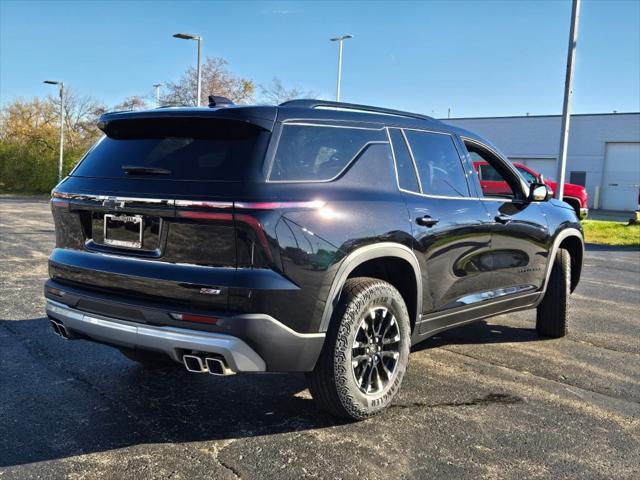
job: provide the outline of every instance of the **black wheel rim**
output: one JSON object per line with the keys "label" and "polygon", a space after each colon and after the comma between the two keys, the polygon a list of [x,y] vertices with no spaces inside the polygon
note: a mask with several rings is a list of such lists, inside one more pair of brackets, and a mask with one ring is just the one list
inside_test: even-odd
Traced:
{"label": "black wheel rim", "polygon": [[374,307],[367,312],[357,329],[352,347],[352,371],[356,382],[361,392],[367,395],[376,395],[386,389],[394,379],[397,372],[398,362],[400,355],[400,333],[397,321],[392,313],[386,307]]}

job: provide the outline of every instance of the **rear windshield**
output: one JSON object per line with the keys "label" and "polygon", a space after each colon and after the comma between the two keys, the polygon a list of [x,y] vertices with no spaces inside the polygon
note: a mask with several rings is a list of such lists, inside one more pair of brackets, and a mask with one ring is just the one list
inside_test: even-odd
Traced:
{"label": "rear windshield", "polygon": [[247,166],[251,159],[260,154],[259,150],[264,148],[268,132],[248,123],[228,120],[193,118],[160,118],[156,119],[117,120],[110,122],[105,130],[106,135],[85,157],[73,172],[72,176],[110,178],[132,177],[183,180],[241,181],[244,177]]}

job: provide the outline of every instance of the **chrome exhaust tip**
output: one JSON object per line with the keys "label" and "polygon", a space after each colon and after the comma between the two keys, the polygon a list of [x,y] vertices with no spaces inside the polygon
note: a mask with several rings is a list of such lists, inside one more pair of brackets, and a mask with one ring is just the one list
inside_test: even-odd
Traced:
{"label": "chrome exhaust tip", "polygon": [[52,328],[57,336],[62,336],[59,329],[58,323],[52,320],[50,320],[50,323]]}
{"label": "chrome exhaust tip", "polygon": [[63,338],[68,340],[71,336],[69,332],[65,326],[61,322],[51,319],[50,318],[50,322],[55,333],[59,336]]}
{"label": "chrome exhaust tip", "polygon": [[209,371],[207,366],[200,357],[193,355],[183,355],[183,362],[185,367],[189,372],[196,373],[206,373]]}
{"label": "chrome exhaust tip", "polygon": [[68,340],[70,339],[70,335],[66,327],[62,323],[58,323],[58,329],[60,333],[60,334],[63,338]]}
{"label": "chrome exhaust tip", "polygon": [[206,365],[209,373],[213,375],[222,376],[226,376],[235,373],[226,365],[225,361],[219,358],[213,358],[209,357],[205,359]]}

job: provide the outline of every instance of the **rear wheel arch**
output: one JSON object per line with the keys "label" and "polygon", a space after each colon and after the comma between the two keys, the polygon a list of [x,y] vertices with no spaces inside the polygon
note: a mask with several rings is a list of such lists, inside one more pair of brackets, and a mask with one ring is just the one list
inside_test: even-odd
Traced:
{"label": "rear wheel arch", "polygon": [[330,289],[324,309],[320,325],[320,331],[326,331],[330,323],[334,308],[338,302],[345,282],[348,278],[363,277],[376,278],[388,282],[398,290],[403,298],[410,316],[411,327],[412,331],[422,308],[422,283],[419,263],[414,253],[405,245],[389,242],[383,242],[362,247],[352,252],[341,262]]}

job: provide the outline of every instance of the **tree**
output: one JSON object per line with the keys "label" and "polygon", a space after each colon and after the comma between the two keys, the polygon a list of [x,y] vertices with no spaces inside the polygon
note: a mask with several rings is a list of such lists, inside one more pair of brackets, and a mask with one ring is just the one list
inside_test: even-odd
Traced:
{"label": "tree", "polygon": [[259,102],[272,105],[279,105],[279,104],[289,100],[304,98],[314,98],[318,95],[311,91],[305,91],[297,85],[289,88],[285,87],[278,77],[274,77],[270,85],[266,86],[260,85],[261,98]]}
{"label": "tree", "polygon": [[47,99],[34,98],[30,100],[18,99],[3,107],[0,113],[0,140],[6,142],[11,141],[19,143],[30,143],[38,145],[42,148],[54,150],[56,146],[56,134],[59,130],[59,99],[57,104]]}
{"label": "tree", "polygon": [[[101,133],[97,127],[97,122],[100,116],[107,111],[107,107],[101,102],[91,97],[77,95],[72,89],[66,88],[64,103],[65,112],[64,116],[65,120],[65,146],[74,149],[86,149],[97,140]],[[59,112],[59,97],[48,96],[47,101],[56,105],[56,111]]]}
{"label": "tree", "polygon": [[[35,98],[28,100],[18,99],[0,108],[0,191],[47,192],[57,183],[57,164],[58,160],[60,100],[58,96],[50,96],[45,99]],[[77,162],[88,148],[101,134],[95,123],[100,115],[106,110],[102,104],[89,97],[79,96],[69,89],[65,89],[65,118],[64,173],[68,172]]]}
{"label": "tree", "polygon": [[[251,80],[239,77],[230,72],[227,67],[228,62],[222,58],[207,57],[202,65],[202,78],[201,105],[207,105],[209,95],[217,95],[229,98],[236,103],[248,103],[253,100],[255,85]],[[195,101],[197,90],[197,71],[195,67],[189,67],[177,82],[169,82],[165,84],[165,92],[161,98],[161,105],[174,105],[195,106]]]}
{"label": "tree", "polygon": [[144,109],[149,108],[147,101],[143,97],[136,95],[125,98],[121,103],[114,106],[113,110],[117,111],[130,110],[140,110]]}

